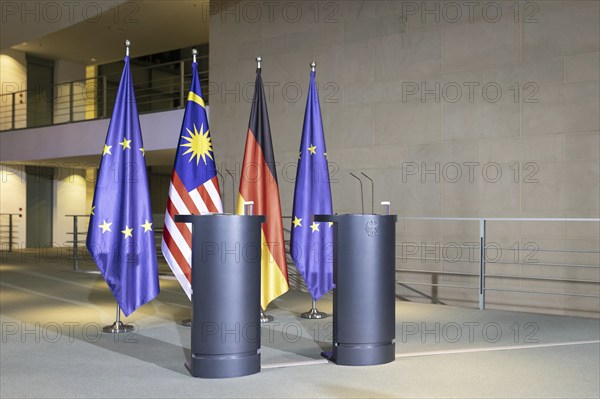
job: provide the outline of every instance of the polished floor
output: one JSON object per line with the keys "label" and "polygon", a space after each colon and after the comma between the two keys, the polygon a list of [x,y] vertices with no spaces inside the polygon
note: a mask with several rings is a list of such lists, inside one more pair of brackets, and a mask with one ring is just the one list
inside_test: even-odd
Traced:
{"label": "polished floor", "polygon": [[[365,367],[346,367],[328,363],[319,353],[331,347],[332,318],[316,321],[301,319],[298,315],[309,307],[310,298],[302,292],[291,292],[276,300],[268,309],[276,320],[262,328],[262,370],[259,374],[234,379],[210,380],[191,378],[183,365],[190,346],[190,329],[179,325],[180,320],[190,317],[189,300],[167,272],[161,278],[161,295],[125,320],[136,327],[134,332],[116,336],[99,333],[100,327],[114,322],[115,304],[102,278],[89,263],[83,263],[80,271],[74,273],[66,255],[26,253],[0,253],[0,320],[3,326],[0,356],[0,397],[70,398],[75,397],[331,397],[405,398],[426,397],[501,398],[598,398],[600,394],[600,323],[599,319],[555,316],[492,310],[483,311],[445,306],[396,302],[396,361],[385,365]],[[320,310],[331,312],[331,295],[318,302]]]}

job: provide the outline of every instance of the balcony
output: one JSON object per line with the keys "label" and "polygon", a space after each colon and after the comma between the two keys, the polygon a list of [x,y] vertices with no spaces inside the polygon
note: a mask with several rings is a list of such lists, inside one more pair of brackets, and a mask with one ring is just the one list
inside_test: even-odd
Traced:
{"label": "balcony", "polygon": [[[26,90],[0,94],[0,132],[65,124],[76,122],[105,119],[110,117],[115,101],[121,72],[58,84],[51,87],[36,87]],[[138,111],[142,114],[179,109],[185,106],[185,96],[191,81],[191,58],[179,61],[143,66],[132,62],[131,71],[135,88]],[[208,104],[208,55],[198,57],[200,82],[204,93],[204,101]]]}

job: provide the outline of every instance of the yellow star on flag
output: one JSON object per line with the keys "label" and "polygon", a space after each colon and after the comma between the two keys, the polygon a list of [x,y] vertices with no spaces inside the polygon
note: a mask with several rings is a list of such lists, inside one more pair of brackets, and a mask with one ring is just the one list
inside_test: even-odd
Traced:
{"label": "yellow star on flag", "polygon": [[332,227],[334,222],[328,222],[328,227]]}
{"label": "yellow star on flag", "polygon": [[142,156],[146,157],[145,156],[145,150],[143,147],[139,149],[142,153]]}
{"label": "yellow star on flag", "polygon": [[112,155],[111,151],[110,151],[112,147],[113,146],[110,146],[106,144],[104,146],[103,152],[103,156],[107,154]]}
{"label": "yellow star on flag", "polygon": [[144,224],[143,224],[140,226],[144,228],[144,232],[151,231],[152,231],[152,224],[154,223],[151,223],[146,219]]}
{"label": "yellow star on flag", "polygon": [[125,240],[128,237],[133,237],[132,234],[132,232],[133,228],[129,228],[127,224],[125,230],[121,231],[121,233],[123,233],[125,237]]}
{"label": "yellow star on flag", "polygon": [[90,213],[91,211],[91,215],[95,215],[94,210],[96,206],[92,205],[91,209]]}
{"label": "yellow star on flag", "polygon": [[311,228],[313,233],[316,231],[320,231],[319,228],[319,223],[313,222],[311,226],[309,227]]}
{"label": "yellow star on flag", "polygon": [[181,136],[187,142],[180,145],[183,147],[188,147],[187,151],[183,153],[183,155],[191,153],[189,161],[190,163],[196,157],[196,164],[198,165],[201,157],[203,160],[205,165],[207,164],[206,157],[213,159],[211,152],[213,151],[211,139],[209,136],[209,130],[204,132],[202,124],[199,132],[195,124],[193,126],[194,132],[187,128],[186,129],[190,136]]}
{"label": "yellow star on flag", "polygon": [[311,146],[307,149],[309,150],[311,155],[316,154],[316,149],[317,147],[311,144]]}
{"label": "yellow star on flag", "polygon": [[110,225],[111,227],[112,223],[107,223],[107,221],[105,220],[103,220],[103,224],[99,225],[98,228],[99,226],[102,230],[103,235],[106,231],[107,231],[111,232]]}
{"label": "yellow star on flag", "polygon": [[123,148],[123,151],[128,148],[131,149],[130,144],[132,140],[127,140],[125,136],[123,141],[119,143]]}
{"label": "yellow star on flag", "polygon": [[295,215],[294,218],[293,222],[294,228],[298,227],[298,226],[302,227],[301,223],[302,219],[303,218],[297,218]]}

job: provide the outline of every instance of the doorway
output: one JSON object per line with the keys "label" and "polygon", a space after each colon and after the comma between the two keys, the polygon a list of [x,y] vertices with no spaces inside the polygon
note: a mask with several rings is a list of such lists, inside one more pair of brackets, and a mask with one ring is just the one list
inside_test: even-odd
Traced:
{"label": "doorway", "polygon": [[27,127],[45,126],[51,125],[53,121],[54,75],[54,61],[32,56],[27,54]]}
{"label": "doorway", "polygon": [[29,248],[52,246],[53,213],[53,178],[54,172],[53,168],[33,166],[26,166],[26,172],[27,176],[26,183],[26,247]]}

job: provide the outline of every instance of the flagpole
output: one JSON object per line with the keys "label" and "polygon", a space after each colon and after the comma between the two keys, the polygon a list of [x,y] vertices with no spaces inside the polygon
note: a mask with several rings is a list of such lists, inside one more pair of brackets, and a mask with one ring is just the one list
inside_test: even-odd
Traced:
{"label": "flagpole", "polygon": [[226,172],[232,179],[232,213],[236,214],[236,199],[235,182],[235,178],[234,176],[229,169],[225,168]]}
{"label": "flagpole", "polygon": [[[192,319],[190,318],[186,318],[188,319],[184,319],[181,321],[181,325],[184,327],[191,327],[192,323]],[[195,49],[192,49],[193,60],[193,64],[197,62],[197,49],[193,48]]]}
{"label": "flagpole", "polygon": [[[133,326],[125,324],[120,320],[121,313],[121,309],[119,304],[117,302],[116,309],[116,315],[115,322],[111,325],[106,326],[101,329],[105,333],[111,333],[116,334],[129,332],[134,330]],[[127,58],[129,56],[131,43],[129,40],[125,40],[126,54]]]}
{"label": "flagpole", "polygon": [[[261,323],[265,323],[270,322],[274,320],[274,317],[266,314],[264,309],[260,308],[260,321]],[[251,201],[249,202],[245,202],[245,214],[250,215],[254,214],[253,213],[253,209],[254,203],[255,202]],[[259,57],[256,57],[257,66],[257,70],[261,70],[262,56],[257,56]]]}
{"label": "flagpole", "polygon": [[116,310],[116,321],[112,325],[108,325],[102,328],[103,333],[114,333],[114,334],[130,332],[133,331],[134,327],[132,325],[124,324],[120,319],[121,310],[119,305],[117,303]]}
{"label": "flagpole", "polygon": [[[308,312],[301,313],[301,317],[307,319],[321,319],[326,318],[328,317],[327,313],[321,312],[317,309],[316,305],[316,301],[313,297],[311,304],[311,308]],[[314,60],[310,63],[311,72],[316,73],[316,68],[317,64]]]}
{"label": "flagpole", "polygon": [[317,309],[316,304],[316,300],[312,298],[312,303],[311,308],[308,312],[301,313],[301,317],[307,319],[320,319],[327,318],[328,314],[324,312],[321,312]]}

